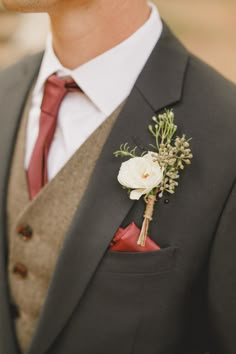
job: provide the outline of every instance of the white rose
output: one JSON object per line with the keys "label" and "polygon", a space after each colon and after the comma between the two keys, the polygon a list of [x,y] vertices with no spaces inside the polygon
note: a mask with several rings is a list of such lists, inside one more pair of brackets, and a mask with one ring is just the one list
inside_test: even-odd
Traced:
{"label": "white rose", "polygon": [[157,187],[161,182],[163,178],[163,172],[157,160],[157,153],[149,152],[142,157],[135,157],[130,159],[122,164],[118,176],[118,180],[120,184],[127,188],[133,189],[130,194],[130,199],[135,200],[139,200],[141,196],[150,193],[152,189]]}

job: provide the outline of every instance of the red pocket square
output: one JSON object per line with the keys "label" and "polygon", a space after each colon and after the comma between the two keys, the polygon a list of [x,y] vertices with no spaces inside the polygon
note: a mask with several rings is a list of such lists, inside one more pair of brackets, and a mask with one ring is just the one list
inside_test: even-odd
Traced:
{"label": "red pocket square", "polygon": [[140,233],[140,229],[138,228],[134,222],[133,222],[125,228],[119,228],[115,236],[110,244],[110,245],[109,249],[113,251],[128,252],[145,252],[149,251],[160,250],[160,247],[152,240],[147,236],[145,247],[140,247],[142,246],[137,245],[138,238]]}

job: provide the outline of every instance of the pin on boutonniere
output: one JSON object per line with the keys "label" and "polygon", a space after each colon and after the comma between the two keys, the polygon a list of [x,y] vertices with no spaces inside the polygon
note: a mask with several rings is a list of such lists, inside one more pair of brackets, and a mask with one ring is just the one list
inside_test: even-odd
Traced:
{"label": "pin on boutonniere", "polygon": [[148,232],[149,224],[152,221],[155,203],[166,192],[174,195],[180,175],[180,171],[184,169],[186,165],[190,165],[193,157],[189,142],[192,139],[187,139],[185,135],[181,137],[175,135],[177,127],[174,123],[174,114],[172,110],[166,110],[163,114],[159,114],[157,118],[155,115],[152,119],[154,123],[148,126],[148,129],[156,143],[150,145],[150,151],[143,152],[141,156],[136,156],[137,147],[130,148],[127,143],[121,145],[119,150],[114,152],[115,157],[120,157],[129,158],[127,161],[122,163],[117,177],[120,184],[128,191],[130,199],[135,200],[139,200],[143,195],[146,206],[142,228],[137,243],[144,248]]}

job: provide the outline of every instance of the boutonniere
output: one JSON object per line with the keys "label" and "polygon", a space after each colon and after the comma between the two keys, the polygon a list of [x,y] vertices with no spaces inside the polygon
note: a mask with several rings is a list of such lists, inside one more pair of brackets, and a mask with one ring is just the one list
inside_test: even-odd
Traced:
{"label": "boutonniere", "polygon": [[130,148],[127,143],[121,145],[119,150],[114,152],[115,157],[119,157],[130,158],[122,163],[117,177],[119,182],[124,188],[128,190],[129,198],[133,200],[139,200],[143,195],[146,206],[143,223],[137,244],[143,247],[145,246],[149,225],[152,219],[155,205],[158,199],[162,197],[165,192],[174,194],[179,183],[180,171],[184,169],[186,165],[190,165],[193,156],[190,148],[189,139],[184,135],[181,137],[175,135],[177,127],[174,123],[174,114],[172,110],[166,110],[164,113],[152,118],[154,124],[148,125],[148,130],[154,139],[155,143],[150,145],[150,150],[145,152],[140,156],[135,155],[138,147]]}

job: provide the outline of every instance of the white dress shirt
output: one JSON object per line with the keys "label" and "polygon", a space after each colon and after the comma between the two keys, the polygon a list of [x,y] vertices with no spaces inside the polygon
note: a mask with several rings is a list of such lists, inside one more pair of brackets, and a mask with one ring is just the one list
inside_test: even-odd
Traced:
{"label": "white dress shirt", "polygon": [[150,16],[146,23],[127,39],[118,45],[93,59],[74,70],[70,70],[62,66],[55,54],[52,45],[52,38],[50,34],[48,38],[44,55],[38,77],[32,95],[32,101],[30,109],[26,135],[25,170],[27,170],[38,134],[39,128],[40,108],[43,96],[44,85],[48,77],[54,73],[61,77],[66,76],[71,76],[83,92],[68,93],[62,102],[59,112],[57,126],[54,138],[49,152],[48,161],[48,180],[52,179],[76,151],[85,141],[111,114],[128,96],[153,49],[160,37],[162,30],[162,23],[156,6],[150,3],[152,11]]}

